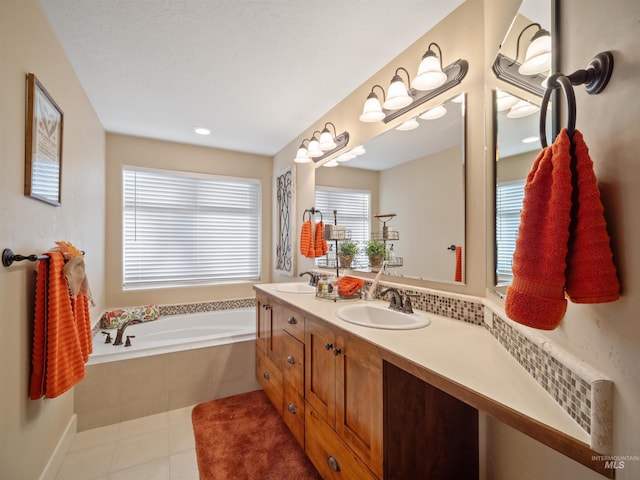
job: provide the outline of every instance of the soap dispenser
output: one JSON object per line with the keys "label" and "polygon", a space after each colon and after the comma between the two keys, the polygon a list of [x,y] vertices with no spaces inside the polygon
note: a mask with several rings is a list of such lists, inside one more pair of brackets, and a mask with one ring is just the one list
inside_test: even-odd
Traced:
{"label": "soap dispenser", "polygon": [[390,264],[394,264],[396,261],[396,253],[394,249],[394,245],[392,243],[388,251],[388,260]]}

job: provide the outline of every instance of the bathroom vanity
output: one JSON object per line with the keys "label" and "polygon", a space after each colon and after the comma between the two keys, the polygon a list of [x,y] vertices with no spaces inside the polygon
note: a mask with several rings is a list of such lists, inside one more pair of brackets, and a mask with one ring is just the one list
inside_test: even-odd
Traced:
{"label": "bathroom vanity", "polygon": [[[346,303],[318,299],[312,294],[278,292],[277,284],[255,285],[257,321],[256,376],[274,405],[324,479],[479,478],[478,412],[482,411],[606,476],[612,475],[591,457],[599,454],[589,447],[588,436],[502,347],[483,327],[431,314],[431,324],[424,328],[409,330],[391,330],[365,327],[340,320],[335,312]],[[351,305],[366,302],[357,300],[345,302]]]}

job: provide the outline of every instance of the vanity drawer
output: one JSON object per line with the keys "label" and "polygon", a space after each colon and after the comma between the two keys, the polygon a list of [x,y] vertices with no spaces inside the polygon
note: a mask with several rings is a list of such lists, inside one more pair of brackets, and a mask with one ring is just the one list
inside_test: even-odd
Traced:
{"label": "vanity drawer", "polygon": [[321,475],[323,479],[368,480],[373,480],[377,478],[340,438],[335,432],[310,405],[306,403],[305,410],[305,451]]}
{"label": "vanity drawer", "polygon": [[282,411],[283,401],[283,378],[281,372],[269,358],[263,355],[256,355],[256,378],[273,404],[280,413]]}
{"label": "vanity drawer", "polygon": [[283,368],[283,375],[285,383],[289,383],[296,392],[303,397],[304,393],[304,344],[285,332],[282,336]]}
{"label": "vanity drawer", "polygon": [[281,308],[279,313],[280,327],[295,338],[304,343],[304,317],[297,311],[284,307],[286,308]]}
{"label": "vanity drawer", "polygon": [[305,406],[304,399],[289,383],[285,383],[284,387],[283,418],[285,422],[302,448],[304,448],[305,434]]}

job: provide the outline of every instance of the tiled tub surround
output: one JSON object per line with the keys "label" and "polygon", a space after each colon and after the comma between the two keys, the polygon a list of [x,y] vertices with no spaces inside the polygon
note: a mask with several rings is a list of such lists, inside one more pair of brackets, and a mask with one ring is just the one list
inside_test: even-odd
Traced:
{"label": "tiled tub surround", "polygon": [[420,310],[477,325],[483,325],[499,342],[582,428],[590,437],[590,448],[603,453],[609,453],[611,449],[612,429],[613,382],[578,358],[554,345],[546,337],[534,330],[520,325],[508,319],[502,308],[489,302],[473,297],[426,289],[406,288],[399,284],[380,284],[376,290],[377,298],[382,289],[393,285],[402,295],[410,294],[418,296],[412,298],[413,307]]}
{"label": "tiled tub surround", "polygon": [[[77,416],[77,430],[81,431],[171,410],[213,399],[254,390],[260,388],[255,379],[255,342],[252,340],[208,347],[105,363],[87,365],[86,378],[74,388],[75,412]],[[175,315],[187,313],[255,307],[255,298],[195,304],[160,306],[161,315]]]}

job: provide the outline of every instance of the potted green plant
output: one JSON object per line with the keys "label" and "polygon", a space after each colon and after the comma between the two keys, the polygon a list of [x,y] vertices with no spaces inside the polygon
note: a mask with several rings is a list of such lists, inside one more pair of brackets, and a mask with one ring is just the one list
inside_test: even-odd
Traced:
{"label": "potted green plant", "polygon": [[382,264],[384,260],[386,252],[386,247],[384,242],[374,240],[370,240],[367,245],[365,251],[369,258],[369,263],[370,267],[375,268],[379,268]]}
{"label": "potted green plant", "polygon": [[338,252],[339,264],[341,268],[350,268],[354,257],[357,253],[357,244],[350,240],[345,240],[340,243],[338,248]]}

